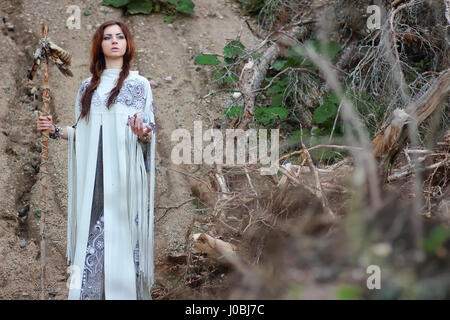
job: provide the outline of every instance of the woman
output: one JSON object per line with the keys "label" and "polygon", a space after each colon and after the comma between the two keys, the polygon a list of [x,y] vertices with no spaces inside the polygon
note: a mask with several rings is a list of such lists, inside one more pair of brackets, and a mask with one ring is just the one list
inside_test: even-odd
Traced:
{"label": "woman", "polygon": [[150,290],[154,280],[153,271],[153,232],[155,129],[152,92],[149,81],[135,71],[130,71],[130,63],[134,56],[135,48],[132,37],[126,25],[121,22],[109,21],[102,24],[95,32],[92,43],[90,71],[92,76],[82,81],[75,104],[76,125],[60,127],[52,123],[52,116],[40,116],[37,122],[37,130],[49,130],[51,138],[62,138],[69,141],[68,213],[67,258],[72,270],[69,299],[151,299]]}

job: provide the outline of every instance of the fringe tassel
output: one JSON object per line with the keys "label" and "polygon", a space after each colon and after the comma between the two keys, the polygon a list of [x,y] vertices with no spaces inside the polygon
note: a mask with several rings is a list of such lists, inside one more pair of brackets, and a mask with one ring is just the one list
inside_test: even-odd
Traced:
{"label": "fringe tassel", "polygon": [[[149,211],[148,198],[149,187],[148,187],[147,172],[151,172],[151,168],[154,168],[154,161],[151,156],[152,145],[149,143],[142,145],[137,141],[137,137],[128,126],[127,128],[126,137],[127,150],[128,178],[128,197],[129,201],[128,206],[129,220],[132,236],[132,247],[133,249],[138,241],[139,245],[139,288],[138,299],[151,300],[150,290],[154,282],[153,251],[153,199],[150,203],[151,207]],[[139,156],[139,145],[141,145],[144,157]],[[136,228],[135,218],[138,214],[138,225]],[[154,184],[154,177],[149,181]],[[153,147],[154,149],[154,141],[152,138]]]}
{"label": "fringe tassel", "polygon": [[69,170],[68,177],[68,213],[67,236],[67,251],[66,249],[67,264],[70,264],[74,260],[76,241],[76,230],[77,226],[76,211],[76,202],[77,204],[76,195],[77,182],[76,177],[77,177],[76,164],[76,153],[74,137],[76,131],[71,126],[67,126],[68,138],[69,145],[68,150],[68,154],[69,162],[68,166]]}

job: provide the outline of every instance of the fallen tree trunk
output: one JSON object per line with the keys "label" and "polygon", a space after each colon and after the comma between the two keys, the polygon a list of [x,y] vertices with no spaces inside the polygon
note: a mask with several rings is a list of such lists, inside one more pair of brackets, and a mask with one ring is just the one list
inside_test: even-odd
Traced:
{"label": "fallen tree trunk", "polygon": [[382,127],[380,131],[371,142],[371,146],[375,156],[379,162],[379,167],[384,181],[387,182],[388,170],[390,165],[398,152],[403,146],[408,136],[407,124],[411,123],[411,119],[415,119],[418,127],[437,110],[443,100],[448,98],[450,90],[450,68],[443,72],[434,81],[432,86],[417,100],[408,105],[405,109],[398,109],[394,110],[393,114],[387,122]]}
{"label": "fallen tree trunk", "polygon": [[236,247],[229,243],[219,239],[217,239],[205,233],[198,233],[193,235],[194,243],[193,245],[194,249],[202,253],[205,253],[209,257],[220,263],[231,263],[231,259],[232,260],[236,258]]}

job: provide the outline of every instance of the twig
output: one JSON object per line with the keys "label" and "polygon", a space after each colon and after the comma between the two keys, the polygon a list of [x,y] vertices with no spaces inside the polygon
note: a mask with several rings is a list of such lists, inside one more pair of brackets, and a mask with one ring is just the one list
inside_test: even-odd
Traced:
{"label": "twig", "polygon": [[288,71],[292,71],[305,72],[310,74],[318,78],[323,81],[327,81],[322,76],[311,70],[306,68],[296,68],[288,67],[277,74],[272,78],[268,85],[263,88],[258,89],[253,91],[254,92],[264,91],[270,87],[275,79],[283,74]]}
{"label": "twig", "polygon": [[355,150],[353,151],[363,150],[362,148],[349,146],[333,145],[328,145],[320,144],[322,145],[317,145],[313,147],[308,148],[295,151],[289,154],[283,156],[279,158],[276,162],[277,165],[282,161],[293,156],[302,154],[306,151],[304,150],[312,151],[321,148],[333,148],[343,150]]}
{"label": "twig", "polygon": [[400,61],[400,59],[396,43],[396,36],[394,24],[394,19],[396,14],[404,8],[414,4],[416,0],[412,0],[411,2],[401,5],[401,6],[394,10],[390,18],[391,38],[392,44],[395,50],[395,54],[397,61]]}
{"label": "twig", "polygon": [[303,151],[304,149],[308,165],[311,171],[314,175],[316,186],[317,191],[315,192],[316,198],[317,196],[320,200],[325,211],[329,214],[334,217],[335,215],[329,206],[328,203],[326,196],[324,195],[318,173],[315,167],[311,157],[302,140]]}
{"label": "twig", "polygon": [[155,208],[162,209],[166,209],[166,210],[161,217],[156,220],[156,222],[159,222],[167,213],[170,209],[177,209],[181,207],[183,205],[187,203],[196,199],[197,198],[193,198],[186,200],[180,204],[175,206],[168,206],[170,207],[164,206],[158,206]]}

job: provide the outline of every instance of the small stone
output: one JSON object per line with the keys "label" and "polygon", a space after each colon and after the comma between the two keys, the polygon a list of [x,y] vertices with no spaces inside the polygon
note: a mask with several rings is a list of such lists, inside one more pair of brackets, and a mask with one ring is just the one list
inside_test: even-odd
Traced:
{"label": "small stone", "polygon": [[29,209],[29,205],[25,206],[27,207],[21,208],[18,212],[18,216],[21,217],[25,217],[28,213]]}
{"label": "small stone", "polygon": [[26,243],[27,242],[23,241],[22,242],[21,241],[19,245],[20,247],[21,248],[25,248],[26,247]]}
{"label": "small stone", "polygon": [[49,294],[50,295],[54,297],[59,293],[56,291],[50,291]]}
{"label": "small stone", "polygon": [[172,77],[170,76],[169,76],[165,78],[165,81],[170,82],[172,81]]}
{"label": "small stone", "polygon": [[243,95],[239,92],[233,92],[232,97],[235,99],[237,99],[241,97]]}
{"label": "small stone", "polygon": [[6,26],[7,30],[10,31],[14,31],[15,27],[13,24],[9,23],[7,23]]}

